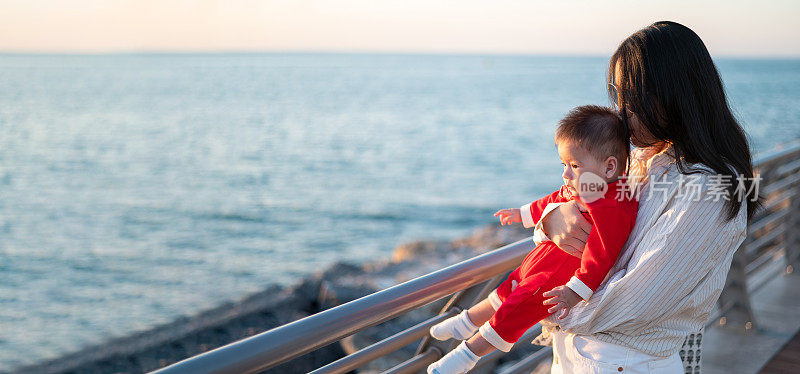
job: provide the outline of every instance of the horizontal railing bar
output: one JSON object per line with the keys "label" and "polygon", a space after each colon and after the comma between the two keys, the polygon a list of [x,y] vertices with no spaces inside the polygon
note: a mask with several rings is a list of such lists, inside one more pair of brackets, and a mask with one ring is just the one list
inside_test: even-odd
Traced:
{"label": "horizontal railing bar", "polygon": [[796,172],[799,168],[800,170],[800,159],[794,161],[787,164],[782,165],[776,168],[776,173],[780,174],[778,175],[785,174]]}
{"label": "horizontal railing bar", "polygon": [[230,344],[182,361],[157,371],[162,374],[185,373],[250,373],[266,369],[324,346],[369,327],[376,325],[463,289],[484,281],[500,273],[515,268],[533,247],[531,239],[527,238],[501,248],[347,303]]}
{"label": "horizontal railing bar", "polygon": [[776,256],[781,257],[780,251],[773,249],[762,254],[745,266],[745,273],[749,276],[755,273],[768,262],[774,261]]}
{"label": "horizontal railing bar", "polygon": [[752,285],[748,286],[748,293],[754,293],[758,291],[768,283],[772,278],[772,277],[777,275],[781,273],[782,269],[777,268],[768,276],[761,276],[758,280],[754,281]]}
{"label": "horizontal railing bar", "polygon": [[750,233],[758,231],[766,227],[766,226],[784,218],[790,213],[789,209],[781,209],[766,216],[754,223],[751,223],[749,228]]}
{"label": "horizontal railing bar", "polygon": [[429,347],[426,351],[419,355],[417,355],[406,361],[382,373],[383,374],[398,374],[415,373],[422,370],[432,363],[443,357],[443,353],[439,351],[439,349],[435,347]]}
{"label": "horizontal railing bar", "polygon": [[[747,289],[750,294],[754,293],[759,290],[777,275],[784,271],[785,267],[780,259],[776,259],[771,265],[776,269],[770,269],[768,264],[761,272],[755,273],[749,276],[747,280]],[[777,251],[782,251],[784,257],[786,254],[785,248],[781,248]],[[778,263],[778,266],[774,265]]]}
{"label": "horizontal railing bar", "polygon": [[746,252],[748,257],[757,254],[758,250],[765,246],[768,242],[769,243],[774,240],[779,236],[783,234],[786,229],[786,222],[782,222],[776,227],[760,237],[752,241],[746,245]]}
{"label": "horizontal railing bar", "polygon": [[779,204],[783,203],[787,199],[792,197],[796,194],[793,190],[789,189],[774,197],[766,200],[765,204],[764,204],[762,209],[755,215],[754,220],[758,220],[759,218],[767,215],[766,213],[771,211],[776,208]]}
{"label": "horizontal railing bar", "polygon": [[552,357],[553,348],[548,346],[549,347],[542,347],[541,349],[519,361],[510,367],[500,372],[500,374],[506,374],[529,373],[533,370],[536,365],[538,365],[545,360]]}
{"label": "horizontal railing bar", "polygon": [[765,186],[761,191],[765,196],[781,190],[785,189],[800,180],[800,174],[791,174],[784,177]]}
{"label": "horizontal railing bar", "polygon": [[[450,297],[442,308],[440,312],[448,311],[453,308],[457,308],[462,307],[467,309],[478,300],[485,299],[497,286],[501,282],[509,275],[505,272],[502,272],[482,283],[461,290],[457,292]],[[428,335],[421,340],[415,352],[417,354],[425,350],[432,345],[443,350],[452,345],[436,341],[433,337]]]}
{"label": "horizontal railing bar", "polygon": [[782,145],[781,147],[759,153],[755,158],[754,156],[753,164],[759,167],[761,167],[775,163],[796,155],[794,154],[800,152],[800,140],[795,140],[795,141]]}
{"label": "horizontal railing bar", "polygon": [[438,323],[459,313],[459,309],[451,309],[445,313],[438,315],[371,345],[311,372],[310,374],[333,374],[346,373],[384,355],[388,354],[416,341],[428,334],[430,327]]}
{"label": "horizontal railing bar", "polygon": [[478,362],[476,363],[475,368],[479,368],[493,363],[506,354],[505,352],[499,350],[495,350],[483,356],[482,356]]}

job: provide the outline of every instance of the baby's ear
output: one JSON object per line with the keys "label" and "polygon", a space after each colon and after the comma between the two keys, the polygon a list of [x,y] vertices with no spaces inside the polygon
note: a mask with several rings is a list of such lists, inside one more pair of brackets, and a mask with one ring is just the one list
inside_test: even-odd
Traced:
{"label": "baby's ear", "polygon": [[609,156],[605,161],[605,177],[608,179],[612,178],[617,173],[618,167],[619,167],[617,158],[614,156]]}

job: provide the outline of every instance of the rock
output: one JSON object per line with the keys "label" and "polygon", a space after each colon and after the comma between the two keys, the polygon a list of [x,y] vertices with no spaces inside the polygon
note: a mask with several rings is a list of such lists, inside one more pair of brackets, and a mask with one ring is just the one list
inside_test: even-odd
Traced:
{"label": "rock", "polygon": [[457,248],[469,248],[485,250],[492,250],[517,241],[532,235],[531,229],[525,229],[518,225],[510,226],[489,225],[475,230],[470,237],[459,239],[452,242],[452,247]]}
{"label": "rock", "polygon": [[[113,340],[54,360],[18,369],[19,373],[38,372],[61,373],[145,372],[154,370],[198,354],[345,303],[413,278],[426,274],[487,251],[529,236],[530,231],[492,225],[475,230],[471,236],[450,242],[437,240],[412,242],[398,246],[394,251],[390,260],[376,261],[364,264],[337,263],[323,271],[305,278],[293,286],[284,288],[272,285],[239,301],[225,304],[189,317],[181,317],[172,322],[131,336]],[[417,323],[439,312],[446,300],[440,300],[379,325],[367,329],[338,344],[332,344],[266,371],[264,373],[303,373],[311,371],[343,356],[346,352],[363,348]],[[415,343],[392,354],[375,361],[364,368],[365,372],[384,370],[411,357],[416,347]]]}
{"label": "rock", "polygon": [[447,249],[450,247],[449,243],[441,241],[416,241],[414,242],[406,243],[399,246],[395,249],[392,255],[392,263],[398,263],[426,256],[429,256]]}

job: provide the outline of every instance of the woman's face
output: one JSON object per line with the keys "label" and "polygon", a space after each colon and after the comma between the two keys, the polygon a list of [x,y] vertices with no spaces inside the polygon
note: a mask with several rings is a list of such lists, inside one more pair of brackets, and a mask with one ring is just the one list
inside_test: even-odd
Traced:
{"label": "woman's face", "polygon": [[[646,147],[655,144],[663,143],[654,137],[641,122],[636,114],[628,109],[627,105],[622,104],[620,110],[624,110],[627,117],[630,128],[632,144],[637,147]],[[620,95],[621,88],[625,86],[626,82],[624,82],[619,61],[615,66],[614,82],[619,89],[616,91],[618,92],[617,103],[621,104],[622,100],[621,93]]]}

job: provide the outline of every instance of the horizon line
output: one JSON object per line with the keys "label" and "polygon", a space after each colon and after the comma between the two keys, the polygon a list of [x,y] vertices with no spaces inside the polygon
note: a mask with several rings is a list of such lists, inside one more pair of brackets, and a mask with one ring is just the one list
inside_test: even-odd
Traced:
{"label": "horizon line", "polygon": [[[65,56],[100,56],[123,55],[224,55],[293,54],[363,55],[419,55],[442,56],[480,56],[559,57],[610,58],[611,54],[558,52],[470,51],[393,50],[351,50],[343,49],[339,50],[329,49],[265,49],[261,50],[253,49],[244,50],[206,49],[199,49],[195,50],[181,49],[170,50],[166,49],[116,50],[111,49],[107,50],[16,50],[12,49],[6,50],[0,49],[0,55]],[[782,54],[778,55],[770,54],[712,54],[713,58],[736,59],[759,59],[782,60],[795,60],[800,59],[800,54]]]}

